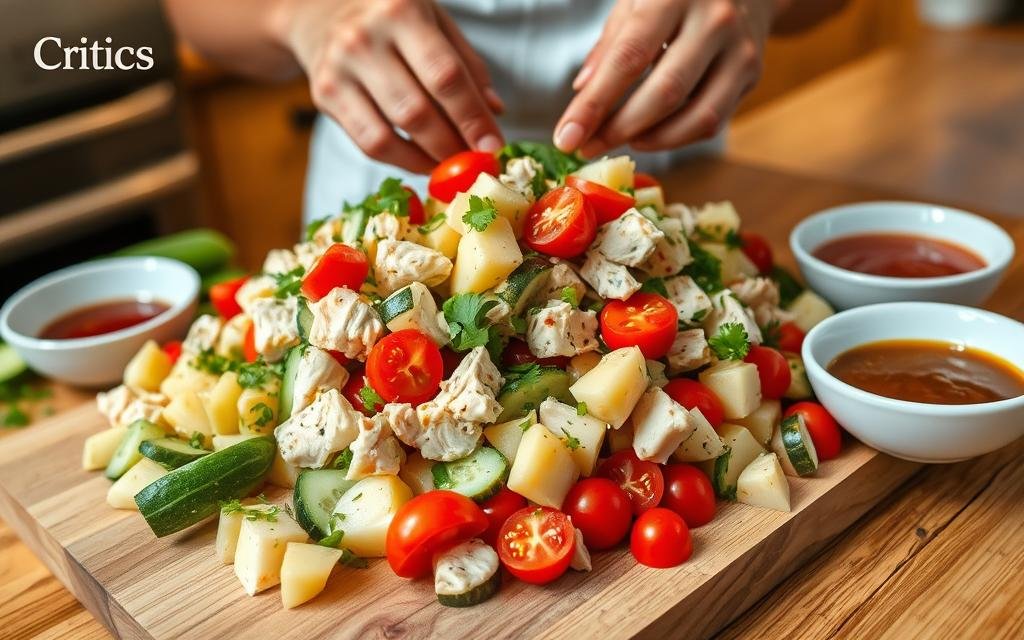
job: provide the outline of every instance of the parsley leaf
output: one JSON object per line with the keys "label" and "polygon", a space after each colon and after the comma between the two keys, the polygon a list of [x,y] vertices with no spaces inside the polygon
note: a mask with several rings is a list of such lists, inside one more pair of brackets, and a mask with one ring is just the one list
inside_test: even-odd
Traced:
{"label": "parsley leaf", "polygon": [[243,388],[262,388],[274,379],[282,377],[282,372],[278,368],[267,364],[263,360],[261,355],[254,363],[234,363],[233,369],[237,371],[238,375],[238,384]]}
{"label": "parsley leaf", "polygon": [[[265,507],[257,506],[248,507],[244,505],[237,499],[221,502],[221,512],[225,514],[241,513],[246,520],[252,521],[263,520],[269,522],[277,522],[277,516],[281,509],[276,505],[270,505]],[[260,496],[261,501],[265,503],[265,498]]]}
{"label": "parsley leaf", "polygon": [[317,542],[318,545],[328,547],[335,548],[339,547],[344,537],[344,531],[340,529],[336,529],[331,533]]}
{"label": "parsley leaf", "polygon": [[578,402],[576,410],[578,416],[583,416],[587,415],[587,406],[585,402]]}
{"label": "parsley leaf", "polygon": [[654,293],[667,298],[668,294],[665,284],[664,279],[660,277],[652,277],[645,281],[641,287],[640,291],[647,293]]}
{"label": "parsley leaf", "polygon": [[385,399],[378,394],[369,384],[365,384],[359,391],[359,396],[367,412],[375,413],[379,411],[378,407],[382,408],[385,403]]}
{"label": "parsley leaf", "polygon": [[780,299],[780,307],[786,308],[803,292],[804,288],[794,276],[789,271],[782,267],[776,266],[772,269],[771,276],[779,285]]}
{"label": "parsley leaf", "polygon": [[493,202],[490,198],[482,198],[478,196],[472,195],[469,198],[469,210],[462,216],[462,220],[470,227],[479,232],[483,231],[497,218],[498,214]]}
{"label": "parsley leaf", "polygon": [[574,450],[578,449],[581,445],[580,440],[576,437],[572,436],[564,427],[562,430],[565,435],[565,446],[570,450]]}
{"label": "parsley leaf", "polygon": [[295,296],[299,294],[305,270],[301,265],[294,269],[285,273],[270,274],[274,280],[276,285],[274,293],[274,297],[281,299],[291,296]]}
{"label": "parsley leaf", "polygon": [[577,170],[586,163],[577,153],[566,154],[550,144],[530,141],[516,141],[508,144],[500,150],[498,157],[503,167],[510,158],[528,156],[537,161],[543,167],[545,175],[561,183],[568,174]]}
{"label": "parsley leaf", "polygon": [[334,469],[347,471],[351,465],[353,458],[353,453],[350,448],[347,447],[338,453],[332,465]]}
{"label": "parsley leaf", "polygon": [[725,323],[719,327],[718,332],[708,340],[708,344],[717,357],[722,360],[741,360],[748,354],[750,346],[747,332],[740,323]]}
{"label": "parsley leaf", "polygon": [[412,195],[403,187],[400,178],[389,177],[382,182],[377,192],[368,198],[368,202],[364,202],[365,207],[375,209],[375,213],[388,212],[398,216],[409,216],[409,201]]}
{"label": "parsley leaf", "polygon": [[722,278],[721,261],[716,257],[702,248],[696,243],[688,241],[690,251],[693,261],[683,269],[683,273],[689,276],[707,293],[713,293],[724,289]]}
{"label": "parsley leaf", "polygon": [[346,548],[342,548],[342,556],[339,560],[339,563],[347,567],[363,569],[368,567],[368,563],[366,559],[357,556],[350,550]]}
{"label": "parsley leaf", "polygon": [[188,443],[190,447],[198,449],[209,450],[206,445],[206,436],[202,433],[198,431],[194,431],[189,438]]}
{"label": "parsley leaf", "polygon": [[432,216],[430,220],[418,227],[418,232],[423,235],[426,235],[431,233],[440,227],[446,220],[446,212],[440,212]]}
{"label": "parsley leaf", "polygon": [[333,216],[327,215],[322,218],[316,219],[308,224],[305,230],[305,240],[308,242],[313,240],[316,234],[323,225],[330,221]]}
{"label": "parsley leaf", "polygon": [[195,369],[216,375],[220,375],[232,369],[234,365],[232,360],[217,354],[211,349],[205,349],[196,355],[196,357],[190,362],[190,366]]}
{"label": "parsley leaf", "polygon": [[461,293],[445,301],[442,308],[445,319],[448,324],[452,347],[456,352],[468,351],[479,346],[487,346],[490,352],[495,343],[500,344],[500,337],[496,327],[490,324],[486,317],[487,313],[498,304],[497,300],[488,298],[478,293]]}
{"label": "parsley leaf", "polygon": [[271,407],[264,403],[260,402],[251,407],[250,413],[257,415],[255,423],[258,427],[263,427],[274,419],[274,411]]}
{"label": "parsley leaf", "polygon": [[534,362],[509,366],[504,373],[505,382],[498,394],[499,395],[512,388],[519,388],[532,386],[536,384],[540,381],[542,370],[540,366]]}
{"label": "parsley leaf", "polygon": [[574,308],[579,308],[579,303],[576,287],[568,286],[561,289],[560,298],[562,301],[567,303]]}

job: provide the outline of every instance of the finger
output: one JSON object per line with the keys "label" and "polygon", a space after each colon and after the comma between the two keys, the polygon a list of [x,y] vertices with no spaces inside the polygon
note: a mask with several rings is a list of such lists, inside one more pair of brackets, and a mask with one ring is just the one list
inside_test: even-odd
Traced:
{"label": "finger", "polygon": [[488,105],[494,112],[499,114],[503,112],[505,107],[504,102],[494,88],[487,65],[465,37],[452,18],[443,9],[437,9],[436,15],[443,32],[447,35],[453,46],[462,58]]}
{"label": "finger", "polygon": [[633,4],[633,0],[619,0],[612,9],[606,21],[600,37],[588,54],[572,84],[573,91],[579,91],[592,75],[593,71],[599,63],[608,47],[614,40],[626,19]]}

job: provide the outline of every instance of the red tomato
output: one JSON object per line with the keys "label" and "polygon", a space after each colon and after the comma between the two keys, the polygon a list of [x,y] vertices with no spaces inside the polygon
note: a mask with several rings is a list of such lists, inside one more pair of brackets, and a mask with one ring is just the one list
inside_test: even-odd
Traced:
{"label": "red tomato", "polygon": [[597,476],[607,478],[618,484],[628,497],[634,514],[638,515],[658,505],[662,498],[664,490],[664,479],[659,465],[653,462],[640,460],[632,448],[628,448],[616,453],[602,463]]}
{"label": "red tomato", "polygon": [[678,378],[670,381],[663,389],[671,398],[688,410],[696,408],[713,427],[717,429],[724,421],[724,409],[720,400],[712,390],[700,382],[685,378]]}
{"label": "red tomato", "polygon": [[691,464],[678,463],[664,466],[665,492],[660,506],[671,510],[682,516],[689,528],[696,528],[712,521],[716,511],[716,497],[710,481],[703,471]]}
{"label": "red tomato", "polygon": [[763,398],[774,400],[781,398],[791,383],[791,373],[787,360],[778,350],[758,345],[751,347],[744,361],[756,365]]}
{"label": "red tomato", "polygon": [[409,186],[403,185],[403,189],[409,194],[408,205],[408,213],[409,223],[416,225],[422,224],[426,221],[425,216],[425,212],[423,204],[416,192]]}
{"label": "red tomato", "polygon": [[441,353],[444,369],[444,377],[445,379],[449,378],[454,371],[459,365],[464,357],[464,354],[458,353],[447,347],[441,348]]}
{"label": "red tomato", "polygon": [[683,518],[674,511],[663,508],[654,508],[641,515],[634,525],[631,536],[630,549],[637,561],[644,565],[656,568],[667,568],[679,565],[686,561],[692,555],[692,541],[689,530]]}
{"label": "red tomato", "polygon": [[792,322],[788,322],[778,326],[778,344],[781,351],[799,354],[801,351],[803,342],[806,336],[805,332]]}
{"label": "red tomato", "polygon": [[358,291],[368,275],[369,266],[366,254],[356,248],[340,243],[331,245],[317,260],[302,280],[301,292],[312,302],[316,302],[328,294],[336,287],[344,287]]}
{"label": "red tomato", "polygon": [[619,192],[598,183],[585,180],[569,174],[565,179],[565,184],[582,192],[586,200],[593,209],[599,225],[615,220],[635,204],[635,198],[631,195]]}
{"label": "red tomato", "polygon": [[539,199],[531,208],[527,216],[524,238],[525,243],[533,249],[543,254],[564,258],[573,258],[583,253],[590,245],[596,236],[597,224],[596,216],[591,206],[579,190],[563,185],[550,191]]}
{"label": "red tomato", "polygon": [[372,407],[372,411],[368,411],[360,393],[362,389],[369,384],[367,380],[363,369],[359,369],[350,373],[348,380],[342,390],[342,394],[355,409],[365,414],[378,412],[383,408],[383,404],[377,403]]}
{"label": "red tomato", "polygon": [[398,576],[408,578],[417,578],[431,573],[433,555],[443,549],[478,536],[488,528],[488,517],[471,499],[451,491],[433,490],[415,497],[398,509],[389,525],[386,536],[386,555],[389,565]]}
{"label": "red tomato", "polygon": [[332,350],[328,350],[329,355],[340,365],[344,367],[348,365],[350,361],[344,354],[338,351]]}
{"label": "red tomato", "polygon": [[490,522],[488,528],[480,537],[491,546],[495,546],[500,529],[508,518],[517,511],[528,506],[524,497],[503,486],[498,493],[479,505]]}
{"label": "red tomato", "polygon": [[549,507],[536,506],[521,509],[511,515],[500,529],[497,542],[497,552],[502,563],[517,579],[534,584],[546,584],[561,576],[567,569],[573,556],[575,541],[575,531],[568,517],[560,511]]}
{"label": "red tomato", "polygon": [[486,152],[465,151],[456,154],[441,162],[431,173],[428,188],[430,195],[443,202],[451,202],[457,193],[467,191],[481,173],[497,176],[500,170],[497,158],[494,154]]}
{"label": "red tomato", "polygon": [[544,366],[552,366],[564,369],[568,366],[570,358],[562,356],[558,356],[546,358],[539,358],[531,352],[526,342],[518,339],[511,339],[502,354],[502,362],[507,366],[535,363]]}
{"label": "red tomato", "polygon": [[837,457],[841,451],[842,439],[840,426],[831,415],[823,406],[816,402],[804,401],[791,406],[784,412],[784,418],[798,413],[802,415],[807,429],[814,444],[819,460],[828,460]]}
{"label": "red tomato", "polygon": [[176,363],[182,352],[182,342],[175,340],[166,342],[162,347],[162,350],[170,357],[172,364]]}
{"label": "red tomato", "polygon": [[246,361],[251,363],[256,361],[260,355],[255,345],[255,328],[253,323],[250,323],[246,332],[243,343],[243,354]]}
{"label": "red tomato", "polygon": [[634,176],[634,189],[638,189],[652,186],[661,187],[661,183],[651,175],[643,172],[637,172]]}
{"label": "red tomato", "polygon": [[774,265],[771,247],[767,240],[762,235],[752,232],[740,231],[740,239],[742,243],[742,251],[758,269],[761,274],[767,274],[771,272]]}
{"label": "red tomato", "polygon": [[234,279],[216,283],[210,287],[209,294],[211,303],[222,318],[226,320],[230,319],[241,312],[242,310],[235,298],[237,292],[249,278],[248,275]]}
{"label": "red tomato", "polygon": [[600,315],[601,336],[608,347],[612,349],[633,346],[638,346],[647,359],[658,359],[666,355],[672,345],[678,330],[678,314],[674,305],[662,296],[653,293],[637,292],[624,301],[611,299],[602,309]]}
{"label": "red tomato", "polygon": [[385,336],[372,347],[366,360],[366,374],[373,388],[388,402],[410,403],[415,406],[433,398],[438,391],[443,374],[444,366],[440,350],[434,341],[416,329],[405,329]]}
{"label": "red tomato", "polygon": [[585,545],[591,550],[601,550],[613,547],[623,540],[628,532],[632,521],[632,509],[629,497],[618,484],[608,479],[594,477],[581,480],[570,489],[563,503],[563,512],[571,518],[573,525],[582,532]]}

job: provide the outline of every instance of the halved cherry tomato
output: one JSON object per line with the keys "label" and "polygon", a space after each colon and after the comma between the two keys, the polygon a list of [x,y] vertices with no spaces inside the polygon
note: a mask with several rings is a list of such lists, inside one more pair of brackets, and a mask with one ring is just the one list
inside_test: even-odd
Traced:
{"label": "halved cherry tomato", "polygon": [[582,532],[585,545],[591,550],[601,550],[613,547],[625,538],[632,522],[632,508],[629,497],[618,484],[606,478],[591,477],[580,480],[570,490],[563,503],[562,510],[571,518],[573,525]]}
{"label": "halved cherry tomato", "polygon": [[518,339],[511,339],[502,354],[502,362],[507,366],[535,363],[544,366],[553,366],[564,370],[568,365],[570,358],[563,356],[557,356],[546,358],[539,358],[531,352],[526,342]]}
{"label": "halved cherry tomato", "polygon": [[724,410],[721,401],[711,389],[698,381],[685,378],[678,378],[670,381],[663,389],[671,398],[688,410],[695,408],[699,410],[706,420],[716,429],[724,423]]}
{"label": "halved cherry tomato", "polygon": [[575,541],[575,531],[569,519],[564,513],[549,507],[535,506],[522,509],[512,514],[500,529],[497,542],[497,552],[502,563],[517,579],[534,584],[546,584],[561,576],[567,569],[573,556]]}
{"label": "halved cherry tomato", "polygon": [[837,422],[823,406],[816,402],[804,401],[791,406],[784,412],[784,418],[798,413],[802,415],[807,429],[813,442],[819,460],[828,460],[837,457],[841,451],[842,441],[841,429]]}
{"label": "halved cherry tomato", "polygon": [[678,332],[678,313],[675,306],[665,298],[655,293],[637,292],[624,301],[611,299],[602,309],[600,315],[601,336],[608,347],[612,349],[633,346],[638,346],[647,359],[659,359],[667,354]]}
{"label": "halved cherry tomato", "polygon": [[664,479],[659,465],[653,462],[640,460],[632,448],[619,451],[603,462],[599,468],[597,476],[612,480],[619,485],[629,498],[633,512],[636,516],[658,505],[662,498],[664,490]]}
{"label": "halved cherry tomato", "polygon": [[236,300],[236,294],[249,278],[249,276],[244,276],[238,278],[217,283],[211,286],[209,292],[210,301],[219,314],[223,319],[228,320],[243,311]]}
{"label": "halved cherry tomato", "polygon": [[347,382],[342,389],[342,394],[356,410],[366,414],[372,414],[378,412],[383,408],[383,404],[378,403],[373,406],[372,410],[368,410],[360,393],[364,387],[369,386],[369,382],[366,378],[364,370],[360,369],[351,372]]}
{"label": "halved cherry tomato", "polygon": [[171,359],[172,364],[176,363],[182,352],[182,342],[174,339],[173,341],[169,341],[163,344],[162,349]]}
{"label": "halved cherry tomato", "polygon": [[803,342],[806,336],[805,332],[792,322],[786,322],[778,327],[778,344],[781,351],[799,354],[801,351]]}
{"label": "halved cherry tomato", "polygon": [[599,225],[615,220],[635,204],[635,198],[628,194],[619,192],[598,183],[585,180],[569,174],[565,179],[565,184],[582,192],[585,198],[594,210]]}
{"label": "halved cherry tomato", "polygon": [[660,506],[670,509],[682,516],[689,528],[696,528],[712,521],[716,511],[716,497],[710,481],[703,471],[691,464],[678,463],[664,466],[665,492]]}
{"label": "halved cherry tomato", "polygon": [[439,388],[444,368],[440,350],[434,341],[417,329],[405,329],[385,336],[372,347],[366,360],[366,375],[374,389],[388,402],[411,403],[414,407],[434,397]]}
{"label": "halved cherry tomato", "polygon": [[579,190],[563,185],[550,191],[539,199],[531,208],[527,216],[524,239],[525,243],[533,249],[547,255],[564,258],[573,258],[583,253],[590,245],[596,236],[597,224],[596,216],[591,206]]}
{"label": "halved cherry tomato", "polygon": [[788,388],[791,382],[791,372],[786,358],[778,351],[769,347],[754,344],[743,361],[755,364],[760,381],[762,397],[768,399],[773,400],[781,398]]}
{"label": "halved cherry tomato", "polygon": [[692,539],[688,528],[683,518],[672,510],[661,508],[654,508],[639,517],[634,525],[631,536],[630,549],[637,561],[644,565],[656,568],[665,568],[677,566],[688,560],[692,553]]}
{"label": "halved cherry tomato", "polygon": [[250,323],[246,332],[243,342],[243,353],[244,357],[247,362],[254,362],[259,358],[260,354],[255,345],[255,327],[253,323]]}
{"label": "halved cherry tomato", "polygon": [[758,269],[761,274],[767,274],[771,272],[774,265],[771,247],[767,240],[761,235],[753,232],[745,231],[741,231],[739,235],[742,243],[742,251]]}
{"label": "halved cherry tomato", "polygon": [[430,195],[443,202],[451,202],[458,193],[467,191],[481,173],[486,173],[497,176],[500,170],[498,160],[493,153],[470,151],[463,151],[443,160],[431,173],[428,188]]}
{"label": "halved cherry tomato", "polygon": [[515,512],[527,506],[525,498],[504,486],[496,494],[479,505],[488,519],[489,523],[487,530],[479,537],[492,546],[496,545],[498,534],[507,519]]}
{"label": "halved cherry tomato", "polygon": [[398,509],[388,527],[385,548],[387,560],[393,571],[401,577],[414,579],[430,573],[434,553],[477,536],[484,532],[488,526],[487,516],[471,499],[451,491],[433,490],[415,497]]}
{"label": "halved cherry tomato", "polygon": [[441,348],[441,353],[444,370],[444,377],[445,379],[449,378],[462,361],[465,355],[464,353],[458,353],[448,347]]}
{"label": "halved cherry tomato", "polygon": [[643,172],[638,172],[634,174],[634,189],[638,189],[648,187],[662,187],[661,183],[651,175]]}
{"label": "halved cherry tomato", "polygon": [[303,279],[301,286],[302,293],[312,302],[316,302],[338,287],[343,287],[358,291],[368,275],[369,266],[366,254],[356,248],[337,242],[327,249],[315,262]]}
{"label": "halved cherry tomato", "polygon": [[409,223],[415,225],[423,224],[425,221],[425,212],[423,204],[418,195],[410,186],[403,185],[403,189],[409,194],[408,205],[408,213]]}

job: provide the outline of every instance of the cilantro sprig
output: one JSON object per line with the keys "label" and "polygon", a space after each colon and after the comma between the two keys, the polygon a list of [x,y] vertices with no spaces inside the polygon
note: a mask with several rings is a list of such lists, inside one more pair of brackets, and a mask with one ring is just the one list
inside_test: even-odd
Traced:
{"label": "cilantro sprig", "polygon": [[723,289],[721,261],[716,257],[702,248],[696,243],[688,241],[690,251],[693,261],[683,269],[683,273],[689,276],[707,293],[713,293]]}
{"label": "cilantro sprig", "polygon": [[365,384],[359,391],[359,397],[364,407],[364,412],[371,416],[379,411],[378,407],[383,407],[386,401],[370,384]]}
{"label": "cilantro sprig", "polygon": [[560,293],[560,299],[564,302],[568,303],[572,308],[579,308],[579,301],[576,288],[571,286],[567,286],[562,289]]}
{"label": "cilantro sprig", "polygon": [[742,360],[749,352],[750,346],[748,334],[742,324],[736,323],[725,323],[720,326],[716,334],[708,340],[708,344],[717,357],[722,360]]}
{"label": "cilantro sprig", "polygon": [[287,272],[271,274],[271,276],[275,281],[274,297],[282,299],[292,296],[297,296],[300,291],[305,270],[301,265]]}
{"label": "cilantro sprig", "polygon": [[276,379],[280,379],[283,375],[282,366],[278,364],[268,364],[260,357],[254,362],[250,363],[232,359],[217,354],[211,349],[206,349],[197,354],[190,364],[192,368],[219,376],[229,371],[237,372],[238,376],[238,385],[244,388],[263,388]]}
{"label": "cilantro sprig", "polygon": [[276,505],[272,505],[268,504],[264,496],[260,495],[259,498],[262,504],[258,505],[248,506],[244,505],[237,499],[221,502],[221,512],[226,515],[237,513],[241,513],[246,520],[253,521],[263,520],[269,522],[277,522],[277,517],[280,512],[280,508]]}
{"label": "cilantro sprig", "polygon": [[567,154],[550,144],[530,141],[516,141],[508,144],[500,150],[498,158],[504,167],[511,158],[528,156],[537,161],[543,168],[545,176],[562,183],[566,176],[582,167],[586,163],[577,153]]}
{"label": "cilantro sprig", "polygon": [[476,347],[485,346],[493,361],[498,361],[502,348],[502,342],[498,327],[489,322],[486,314],[499,303],[498,301],[478,293],[461,293],[446,300],[442,307],[444,316],[449,328],[452,349],[459,352],[468,351]]}
{"label": "cilantro sprig", "polygon": [[498,213],[493,202],[490,198],[482,198],[472,194],[469,198],[469,209],[462,217],[463,222],[476,231],[481,232],[485,230],[497,217]]}

